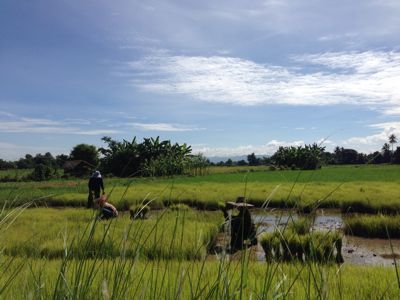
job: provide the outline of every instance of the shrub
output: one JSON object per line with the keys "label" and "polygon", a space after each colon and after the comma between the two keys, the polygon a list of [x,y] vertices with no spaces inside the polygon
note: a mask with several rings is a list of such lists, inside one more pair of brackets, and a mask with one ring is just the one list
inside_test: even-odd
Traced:
{"label": "shrub", "polygon": [[36,165],[33,171],[30,176],[31,179],[35,181],[44,181],[52,178],[54,174],[52,168],[46,165],[42,164],[37,164],[39,165]]}

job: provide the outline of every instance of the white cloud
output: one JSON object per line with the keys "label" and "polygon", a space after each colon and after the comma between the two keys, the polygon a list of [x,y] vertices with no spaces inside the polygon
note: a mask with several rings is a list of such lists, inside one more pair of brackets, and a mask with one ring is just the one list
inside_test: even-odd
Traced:
{"label": "white cloud", "polygon": [[301,146],[305,144],[304,141],[294,141],[290,142],[284,141],[272,140],[264,145],[258,145],[260,146],[252,145],[244,145],[231,148],[227,147],[217,147],[197,146],[193,146],[193,153],[201,153],[208,157],[219,156],[238,156],[247,155],[253,153],[257,155],[270,155],[274,153],[281,146]]}
{"label": "white cloud", "polygon": [[149,131],[159,131],[172,132],[176,132],[195,131],[203,130],[206,128],[198,128],[179,124],[159,123],[132,123],[130,124],[142,130]]}
{"label": "white cloud", "polygon": [[325,105],[344,104],[377,106],[398,109],[400,105],[400,90],[397,85],[400,80],[400,52],[369,51],[360,53],[356,52],[342,52],[305,55],[293,57],[294,61],[298,63],[295,69],[275,65],[261,64],[248,60],[234,57],[218,56],[207,57],[195,56],[174,56],[165,51],[128,64],[128,68],[135,73],[131,73],[131,84],[143,90],[156,93],[182,94],[203,101],[244,105],[276,104],[297,105]]}
{"label": "white cloud", "polygon": [[2,115],[8,117],[14,117],[15,115],[11,113],[3,111],[0,111],[0,115]]}
{"label": "white cloud", "polygon": [[381,123],[369,125],[369,127],[375,128],[381,131],[372,135],[357,137],[352,137],[348,139],[343,141],[343,145],[362,151],[369,152],[375,151],[380,149],[384,143],[388,142],[388,138],[391,134],[395,134],[398,137],[400,137],[400,122],[384,122],[386,123]]}
{"label": "white cloud", "polygon": [[79,135],[105,135],[121,133],[119,132],[121,131],[113,130],[100,129],[94,130],[83,130],[81,129],[75,132],[71,132],[71,133]]}
{"label": "white cloud", "polygon": [[382,110],[381,112],[386,115],[400,115],[400,106],[398,107],[393,107]]}
{"label": "white cloud", "polygon": [[85,123],[84,120],[75,119],[60,121],[53,120],[49,119],[35,118],[19,117],[15,115],[11,114],[2,114],[7,117],[0,120],[0,132],[9,133],[23,133],[46,134],[65,134],[88,135],[95,135],[114,134],[120,131],[100,128],[85,128],[74,126],[78,124],[83,125],[89,125],[91,122]]}
{"label": "white cloud", "polygon": [[327,41],[331,41],[344,39],[353,38],[357,36],[357,34],[356,33],[348,32],[350,33],[340,34],[330,34],[319,37],[318,40],[323,42]]}

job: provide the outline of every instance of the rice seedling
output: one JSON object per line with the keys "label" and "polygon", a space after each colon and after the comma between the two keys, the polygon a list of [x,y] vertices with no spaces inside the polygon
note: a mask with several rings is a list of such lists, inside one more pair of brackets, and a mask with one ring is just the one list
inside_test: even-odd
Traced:
{"label": "rice seedling", "polygon": [[[68,245],[68,251],[76,258],[92,257],[94,255],[101,255],[107,257],[116,257],[122,254],[118,241],[125,236],[127,240],[124,255],[131,257],[145,257],[153,259],[157,257],[169,258],[178,257],[183,257],[187,259],[199,259],[206,254],[207,244],[218,231],[218,227],[222,222],[222,214],[218,212],[197,212],[192,210],[174,211],[170,210],[164,211],[153,211],[147,219],[132,222],[129,218],[128,214],[124,214],[112,222],[100,221],[93,235],[91,243],[84,250],[79,241],[88,237],[86,227],[95,216],[91,210],[77,209],[62,209],[39,208],[31,209],[17,219],[10,230],[4,234],[3,239],[4,254],[15,256],[22,256],[56,258],[63,257],[66,245]],[[83,235],[79,239],[75,238],[79,233]],[[181,241],[177,242],[177,237],[180,237]],[[106,238],[102,237],[106,232]],[[101,241],[102,247],[98,247]]]}
{"label": "rice seedling", "polygon": [[378,215],[354,215],[346,217],[344,231],[346,234],[365,237],[372,238],[381,238],[385,239],[396,238],[400,238],[400,215],[390,216],[380,214]]}
{"label": "rice seedling", "polygon": [[[292,299],[341,299],[396,299],[399,295],[395,274],[384,267],[343,266],[312,264],[307,268],[301,263],[261,263],[249,261],[216,261],[199,262],[162,260],[158,261],[114,260],[87,260],[83,270],[77,275],[81,261],[69,261],[64,273],[63,286],[56,286],[63,260],[45,260],[29,259],[3,297],[11,299],[23,299],[30,297],[35,299],[62,298],[83,298],[97,299],[107,297],[115,299],[131,298],[138,299],[248,299],[252,298],[261,299],[281,298]],[[89,269],[95,270],[90,274]]]}
{"label": "rice seedling", "polygon": [[[305,212],[311,211],[314,206],[325,208],[339,208],[344,212],[357,212],[395,214],[400,211],[400,195],[397,191],[400,187],[397,174],[399,170],[398,166],[364,166],[359,168],[351,167],[330,167],[315,171],[264,171],[247,173],[247,197],[249,202],[257,206],[261,206],[267,196],[279,186],[270,200],[269,207],[286,208],[296,207]],[[139,178],[133,180],[121,179],[106,179],[106,187],[112,187],[111,199],[118,209],[128,209],[133,205],[140,205],[143,199],[154,199],[150,205],[152,209],[170,205],[176,203],[182,203],[199,209],[214,210],[218,209],[218,203],[230,201],[243,193],[244,177],[243,173],[233,173],[229,174],[213,174],[205,176],[147,179]],[[87,200],[87,184],[86,180],[69,181],[65,180],[40,182],[1,183],[0,198],[0,203],[4,203],[7,199],[16,198],[14,205],[19,205],[38,197],[45,197],[41,201],[37,201],[35,205],[52,206],[57,207],[62,206],[81,207],[85,205]]]}
{"label": "rice seedling", "polygon": [[311,232],[312,218],[302,218],[298,220],[293,220],[288,223],[287,227],[282,230],[278,229],[270,233],[263,233],[260,239],[260,243],[264,250],[266,259],[270,261],[274,261],[309,260],[323,262],[343,262],[343,258],[341,253],[342,243],[342,238],[338,232]]}

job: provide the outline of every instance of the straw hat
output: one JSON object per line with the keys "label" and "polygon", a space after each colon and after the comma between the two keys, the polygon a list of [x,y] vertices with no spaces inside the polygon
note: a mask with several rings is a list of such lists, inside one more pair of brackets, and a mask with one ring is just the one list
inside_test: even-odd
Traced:
{"label": "straw hat", "polygon": [[226,203],[236,207],[253,207],[255,206],[249,203],[245,202],[245,197],[239,196],[238,198],[237,196],[236,202],[229,201]]}

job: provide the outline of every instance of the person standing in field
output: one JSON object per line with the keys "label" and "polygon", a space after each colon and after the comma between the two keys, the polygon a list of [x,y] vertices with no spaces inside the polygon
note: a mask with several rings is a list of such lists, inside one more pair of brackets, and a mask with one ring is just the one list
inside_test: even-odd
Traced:
{"label": "person standing in field", "polygon": [[87,208],[93,208],[94,206],[94,199],[96,199],[100,198],[100,191],[101,189],[103,196],[105,193],[103,180],[100,172],[99,171],[95,171],[91,176],[89,179],[88,185],[89,193],[88,197]]}
{"label": "person standing in field", "polygon": [[[230,249],[232,253],[250,246],[256,245],[257,243],[256,232],[254,224],[252,221],[251,216],[249,209],[252,205],[244,201],[244,197],[238,197],[236,202],[227,202],[228,207],[223,210],[224,216],[227,222],[230,220],[230,231],[231,235],[230,244]],[[233,215],[229,216],[227,210],[232,209],[230,208],[235,208],[239,211],[239,215]]]}

